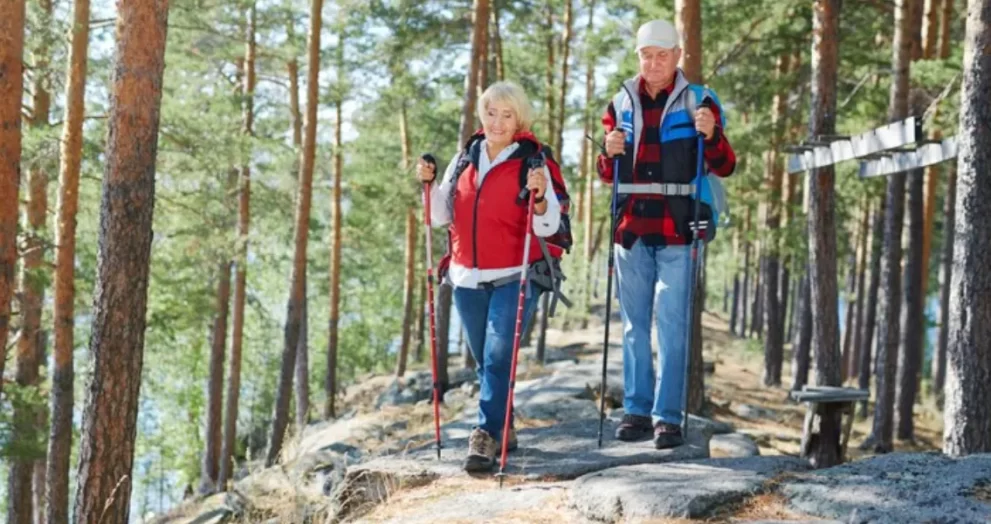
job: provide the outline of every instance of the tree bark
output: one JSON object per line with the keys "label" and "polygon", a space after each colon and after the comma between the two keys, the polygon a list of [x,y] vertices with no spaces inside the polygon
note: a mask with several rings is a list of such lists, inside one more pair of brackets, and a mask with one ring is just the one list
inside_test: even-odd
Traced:
{"label": "tree bark", "polygon": [[555,124],[556,119],[554,79],[555,63],[555,51],[554,12],[555,2],[551,1],[547,1],[545,5],[545,28],[546,34],[545,41],[546,51],[545,86],[545,102],[547,114],[547,128],[546,135],[552,137],[556,135]]}
{"label": "tree bark", "polygon": [[415,274],[415,257],[417,228],[414,211],[411,206],[406,212],[406,250],[404,292],[404,311],[400,349],[397,362],[396,377],[402,377],[405,372],[409,350],[411,330],[415,321],[413,317],[414,288],[416,283]]}
{"label": "tree bark", "polygon": [[965,34],[958,149],[956,198],[959,205],[955,223],[956,237],[954,244],[953,259],[956,269],[952,274],[950,319],[943,450],[945,454],[956,457],[969,454],[991,452],[991,353],[991,277],[986,269],[991,252],[991,243],[984,226],[991,210],[991,183],[986,176],[991,169],[991,106],[988,101],[991,85],[991,0],[971,0],[968,8]]}
{"label": "tree bark", "polygon": [[951,21],[953,20],[954,0],[943,0],[943,9],[940,24],[940,32],[938,52],[939,58],[944,59],[949,58],[950,52],[951,34]]}
{"label": "tree bark", "polygon": [[809,269],[806,265],[805,273],[800,281],[797,300],[795,304],[797,325],[795,331],[796,339],[793,344],[792,391],[800,391],[807,384],[810,366],[811,343],[812,333],[812,315],[810,299]]}
{"label": "tree bark", "polygon": [[[881,262],[883,251],[883,238],[887,205],[883,198],[878,202],[878,206],[874,211],[873,222],[871,230],[871,246],[870,279],[868,287],[865,309],[865,321],[860,327],[858,335],[859,339],[858,344],[861,348],[858,384],[859,389],[869,389],[872,372],[875,368],[872,364],[875,360],[873,356],[874,349],[876,320],[878,309],[878,296],[880,285]],[[861,401],[859,408],[859,418],[866,418],[868,414],[868,406],[867,401]]]}
{"label": "tree bark", "polygon": [[89,524],[104,522],[128,522],[129,515],[139,393],[141,383],[155,187],[155,168],[164,64],[168,7],[167,0],[142,1],[122,0],[117,3],[118,10],[116,46],[112,77],[113,93],[111,100],[105,174],[103,179],[99,243],[92,329],[89,350],[94,362],[83,413],[74,514],[77,522]]}
{"label": "tree bark", "polygon": [[914,61],[921,59],[923,54],[922,30],[924,10],[924,0],[909,0],[910,4],[910,23],[909,36],[911,44],[911,60]]}
{"label": "tree bark", "polygon": [[[834,168],[830,166],[813,170],[810,174],[810,208],[808,218],[809,238],[810,294],[813,312],[813,349],[815,357],[816,385],[841,386],[841,375],[838,320],[837,315],[837,251],[835,205],[835,183]],[[835,134],[836,122],[836,88],[837,82],[839,21],[841,0],[817,0],[814,5],[813,24],[810,137]],[[836,404],[827,404],[821,411],[819,438],[811,445],[810,460],[813,466],[819,468],[834,466],[842,461],[839,451],[841,422],[841,414]]]}
{"label": "tree bark", "polygon": [[[231,340],[225,416],[219,465],[218,489],[227,491],[229,482],[233,477],[233,456],[237,431],[237,419],[239,408],[240,384],[246,293],[247,252],[250,227],[250,164],[245,160],[240,169],[238,193],[237,251],[234,264],[235,270],[234,295],[231,325]],[[256,69],[255,65],[256,51],[256,8],[253,2],[248,10],[245,40],[244,79],[241,86],[243,99],[242,112],[242,132],[250,137],[253,133],[254,107],[254,91],[256,83]],[[295,61],[290,63],[290,82],[295,78]],[[298,112],[298,106],[293,109]]]}
{"label": "tree bark", "polygon": [[951,287],[953,275],[953,255],[955,239],[956,189],[956,169],[950,168],[948,173],[946,191],[944,203],[943,242],[941,251],[942,261],[941,271],[940,308],[939,332],[933,367],[933,392],[936,398],[937,405],[943,406],[944,396],[944,387],[946,375],[947,352],[950,327],[949,322]]}
{"label": "tree bark", "polygon": [[311,0],[308,63],[306,121],[295,218],[294,258],[284,334],[284,344],[279,383],[273,417],[271,438],[265,461],[267,467],[274,465],[280,456],[288,420],[288,415],[301,319],[302,303],[305,298],[306,255],[308,239],[316,140],[320,38],[323,0]]}
{"label": "tree bark", "polygon": [[739,255],[740,233],[739,229],[733,228],[732,239],[732,259],[734,263],[732,296],[731,300],[730,323],[730,333],[736,335],[737,331],[738,320],[741,307],[741,282],[739,268]]}
{"label": "tree bark", "polygon": [[[344,92],[338,92],[335,102],[335,127],[334,168],[332,198],[333,203],[332,214],[332,242],[330,270],[330,312],[327,367],[325,381],[325,401],[323,415],[326,420],[336,417],[337,367],[337,358],[339,351],[340,272],[341,256],[342,199],[341,190],[343,174],[343,140],[342,135],[343,103]],[[345,14],[338,22],[336,65],[338,78],[343,80],[346,76],[344,57],[345,31]]]}
{"label": "tree bark", "polygon": [[[923,44],[922,57],[926,59],[931,59],[936,58],[938,42],[938,35],[940,27],[939,20],[939,14],[942,9],[944,0],[924,0],[924,15],[922,31],[922,40]],[[945,1],[951,2],[954,0],[946,0]]]}
{"label": "tree bark", "polygon": [[924,197],[923,171],[918,169],[910,172],[908,176],[908,199],[907,203],[909,238],[904,268],[903,283],[904,304],[901,313],[902,330],[897,375],[897,425],[896,438],[909,441],[914,439],[913,409],[917,395],[923,346],[924,328],[924,295],[922,285],[922,270],[924,215],[923,211]]}
{"label": "tree bark", "polygon": [[500,4],[501,0],[492,0],[492,28],[491,35],[493,42],[495,73],[496,78],[499,82],[504,80],[504,70],[503,55],[502,40],[500,32]]}
{"label": "tree bark", "polygon": [[482,52],[487,26],[489,7],[489,0],[474,0],[474,8],[471,55],[472,59],[465,81],[465,97],[462,111],[459,135],[459,144],[464,145],[475,129],[475,115],[477,95],[477,82],[479,78],[479,69],[481,65],[478,59]]}
{"label": "tree bark", "polygon": [[853,347],[850,364],[850,373],[845,378],[859,377],[859,370],[862,359],[861,355],[864,350],[860,335],[863,331],[865,282],[867,273],[868,239],[870,235],[870,222],[871,198],[865,196],[860,227],[859,244],[857,250],[857,270],[856,295],[854,300],[855,314],[855,321],[851,331]]}
{"label": "tree bark", "polygon": [[840,365],[841,384],[847,379],[852,368],[850,362],[852,359],[852,334],[855,329],[854,323],[856,283],[856,273],[858,268],[856,261],[856,253],[855,251],[848,254],[847,267],[847,272],[846,291],[845,295],[846,303]]}
{"label": "tree bark", "polygon": [[681,37],[682,56],[679,64],[689,82],[696,83],[703,83],[702,66],[702,28],[701,5],[699,0],[675,0],[675,9],[676,13],[675,20],[676,29]]}
{"label": "tree bark", "polygon": [[75,298],[74,273],[78,192],[83,134],[82,127],[85,108],[85,92],[90,6],[89,0],[76,0],[73,4],[73,25],[66,85],[66,97],[64,123],[61,142],[61,160],[58,190],[54,296],[54,368],[52,374],[51,409],[51,423],[48,446],[48,462],[46,474],[46,520],[50,523],[67,523],[69,519],[69,473],[72,442],[74,391],[74,302]]}
{"label": "tree bark", "polygon": [[740,317],[739,336],[747,338],[748,298],[750,289],[751,243],[748,238],[751,228],[752,209],[748,206],[745,214],[744,231],[744,241],[743,274],[742,299],[740,303],[741,316]]}
{"label": "tree bark", "polygon": [[[594,105],[596,57],[586,43],[585,55],[586,64],[585,93],[585,106],[583,112],[583,136],[581,150],[580,171],[580,177],[584,182],[584,189],[585,195],[583,204],[579,206],[579,213],[583,215],[585,223],[584,238],[584,248],[585,270],[583,285],[586,309],[585,314],[591,316],[593,255],[594,245],[593,239],[594,233],[594,205],[595,173],[594,160],[595,154],[588,140],[584,136],[592,136],[594,125],[592,109]],[[595,0],[588,0],[588,17],[585,33],[586,42],[594,35],[594,24]]]}
{"label": "tree bark", "polygon": [[[877,392],[872,433],[865,444],[881,454],[892,451],[893,417],[899,338],[899,325],[901,301],[901,267],[902,251],[901,236],[904,212],[905,173],[897,173],[888,176],[887,186],[884,243],[884,255],[881,268],[882,299],[879,304],[879,332],[876,363]],[[911,53],[911,0],[896,0],[892,66],[894,72],[889,101],[889,121],[900,121],[908,115],[908,104],[909,72]]]}
{"label": "tree bark", "polygon": [[[20,315],[20,335],[17,341],[15,379],[21,387],[36,389],[40,382],[39,368],[42,362],[38,358],[40,333],[47,269],[44,258],[46,243],[44,239],[48,206],[47,189],[49,176],[41,166],[34,166],[28,170],[27,187],[27,202],[25,208],[24,252],[19,281]],[[34,518],[34,503],[32,486],[36,460],[45,458],[43,454],[39,458],[28,455],[11,457],[9,475],[9,522],[30,524]],[[32,51],[34,75],[32,105],[33,118],[28,124],[33,129],[42,129],[48,127],[51,98],[47,89],[48,59],[48,47],[44,44]],[[35,442],[38,427],[35,423],[43,407],[13,401],[11,436],[14,442]],[[43,0],[40,5],[46,16],[50,18],[52,6],[50,0]]]}
{"label": "tree bark", "polygon": [[[763,246],[761,241],[755,242],[755,249],[757,264],[755,270],[755,280],[753,290],[753,299],[751,303],[751,319],[749,329],[750,337],[760,338],[762,335],[763,314],[762,299],[762,275],[764,271],[765,263],[766,259],[762,250]],[[764,213],[758,213],[759,215]]]}
{"label": "tree bark", "polygon": [[[783,123],[787,106],[787,93],[784,87],[780,87],[772,103],[771,122],[773,133],[765,165],[765,178],[768,190],[767,201],[766,229],[770,234],[762,278],[763,285],[764,319],[766,335],[764,342],[765,362],[763,381],[765,386],[781,386],[781,379],[784,341],[783,316],[780,310],[779,291],[780,265],[778,232],[780,228],[781,216],[780,203],[783,171],[780,161],[779,150],[783,136]],[[790,53],[784,53],[778,57],[776,78],[780,83],[790,68]]]}
{"label": "tree bark", "polygon": [[304,296],[301,302],[301,315],[299,336],[297,347],[295,387],[296,393],[296,426],[298,432],[302,432],[309,422],[310,397],[309,392],[308,330],[308,298],[304,285]]}
{"label": "tree bark", "polygon": [[[923,297],[928,296],[929,264],[932,251],[932,233],[935,216],[936,196],[940,174],[938,164],[926,168],[925,181],[924,212],[922,242],[921,279],[921,288]],[[934,131],[932,136],[933,140],[939,140],[943,137],[939,131]]]}
{"label": "tree bark", "polygon": [[215,492],[219,487],[219,467],[222,443],[223,387],[223,370],[231,286],[231,262],[225,261],[219,265],[215,315],[211,333],[210,347],[211,346],[207,395],[208,410],[206,424],[206,447],[202,463],[200,493],[207,494]]}
{"label": "tree bark", "polygon": [[573,17],[573,0],[564,0],[564,28],[561,45],[561,78],[558,97],[559,102],[557,117],[557,121],[555,131],[554,152],[560,161],[562,157],[563,130],[566,114],[567,103],[566,105],[569,71],[569,64],[571,48]]}
{"label": "tree bark", "polygon": [[[21,104],[23,93],[23,60],[25,9],[25,2],[18,0],[5,0],[0,9],[4,14],[0,19],[0,71],[5,71],[0,77],[0,202],[13,203],[18,202],[21,162]],[[0,377],[3,377],[7,354],[7,346],[11,315],[11,301],[13,294],[17,251],[16,240],[18,213],[18,205],[0,205]]]}

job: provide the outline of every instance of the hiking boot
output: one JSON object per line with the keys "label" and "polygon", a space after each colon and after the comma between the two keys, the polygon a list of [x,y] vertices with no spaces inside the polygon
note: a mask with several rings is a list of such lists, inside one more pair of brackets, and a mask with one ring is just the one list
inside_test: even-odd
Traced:
{"label": "hiking boot", "polygon": [[469,444],[468,455],[464,463],[463,469],[467,472],[484,472],[489,471],[495,466],[495,457],[499,449],[499,446],[496,440],[484,430],[476,427],[469,436]]}
{"label": "hiking boot", "polygon": [[618,440],[630,442],[644,440],[650,437],[652,429],[650,417],[637,415],[625,414],[622,419],[614,435]]}
{"label": "hiking boot", "polygon": [[653,441],[656,449],[666,449],[681,446],[684,442],[682,435],[680,426],[662,422],[658,422],[654,427],[654,434]]}

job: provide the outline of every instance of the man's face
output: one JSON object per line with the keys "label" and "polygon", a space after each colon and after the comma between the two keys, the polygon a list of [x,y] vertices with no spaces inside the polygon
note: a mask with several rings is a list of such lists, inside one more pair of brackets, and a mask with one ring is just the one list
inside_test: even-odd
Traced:
{"label": "man's face", "polygon": [[650,84],[665,84],[669,83],[673,80],[681,54],[680,48],[667,49],[659,47],[644,47],[638,52],[639,58],[639,67],[641,76]]}

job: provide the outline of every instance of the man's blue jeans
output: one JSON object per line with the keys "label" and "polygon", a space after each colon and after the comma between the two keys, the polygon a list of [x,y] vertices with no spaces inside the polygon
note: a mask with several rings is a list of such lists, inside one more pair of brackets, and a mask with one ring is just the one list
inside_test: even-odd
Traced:
{"label": "man's blue jeans", "polygon": [[[629,415],[651,416],[653,423],[662,422],[678,425],[682,420],[682,401],[685,377],[686,339],[689,318],[688,293],[690,285],[690,246],[682,245],[649,247],[638,241],[628,250],[616,244],[616,267],[618,274],[618,292],[623,328],[624,410]],[[655,379],[650,337],[652,323],[656,324],[659,345],[658,372]]]}
{"label": "man's blue jeans", "polygon": [[[455,287],[453,297],[467,337],[469,346],[477,365],[476,370],[480,384],[478,425],[496,440],[500,440],[505,420],[519,293],[519,285],[516,281],[493,288],[474,289]],[[537,303],[536,288],[524,300],[522,331],[526,329],[530,316]]]}

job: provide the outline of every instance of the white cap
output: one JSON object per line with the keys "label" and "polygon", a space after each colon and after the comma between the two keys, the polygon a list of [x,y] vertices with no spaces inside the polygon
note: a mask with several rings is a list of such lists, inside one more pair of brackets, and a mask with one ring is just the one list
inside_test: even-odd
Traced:
{"label": "white cap", "polygon": [[637,42],[636,51],[640,51],[643,47],[649,47],[653,46],[668,49],[672,49],[679,46],[680,40],[678,32],[672,24],[664,20],[652,20],[642,25],[637,32]]}

